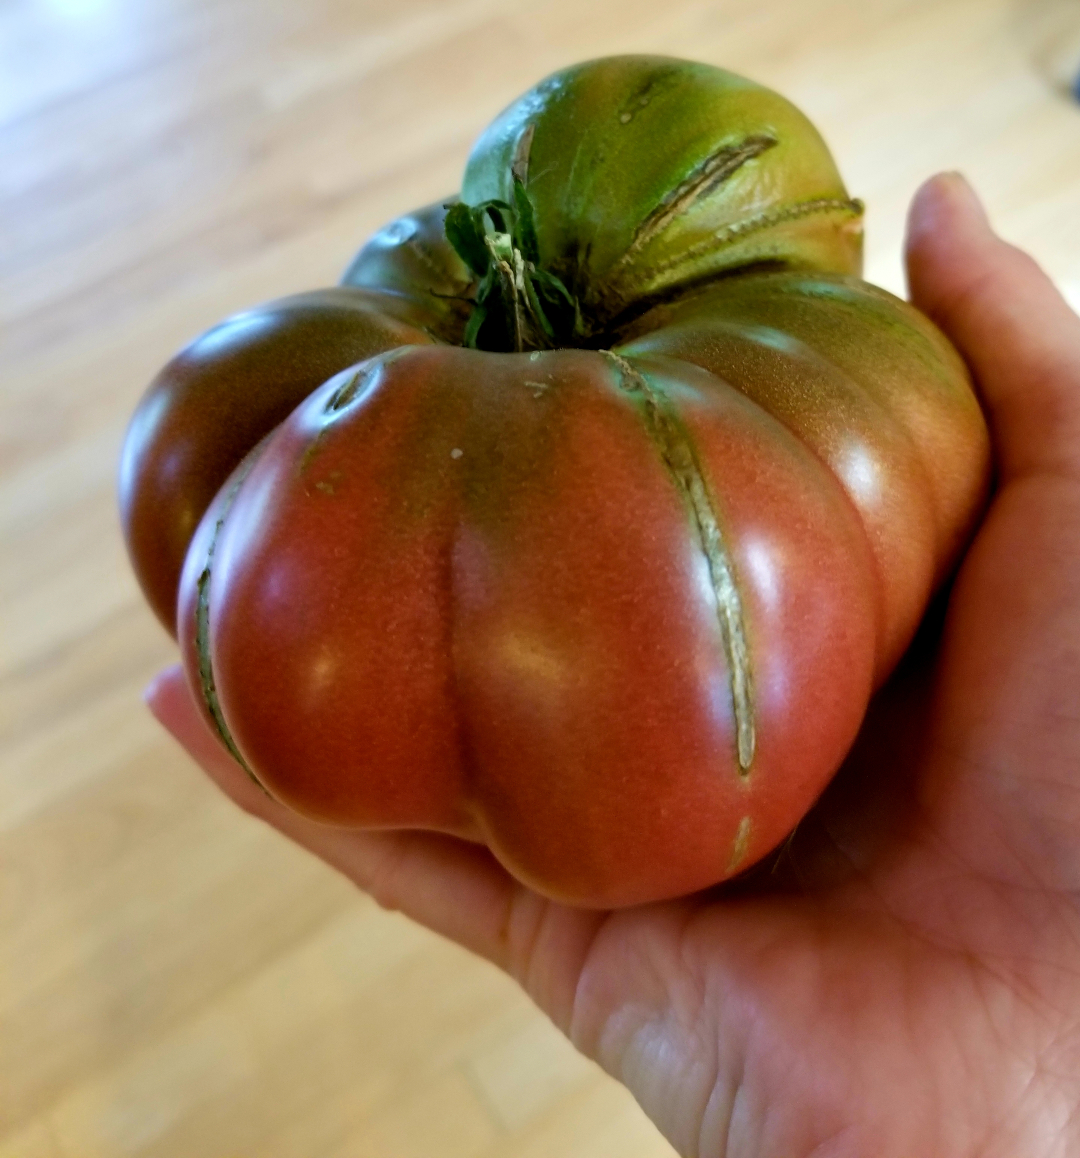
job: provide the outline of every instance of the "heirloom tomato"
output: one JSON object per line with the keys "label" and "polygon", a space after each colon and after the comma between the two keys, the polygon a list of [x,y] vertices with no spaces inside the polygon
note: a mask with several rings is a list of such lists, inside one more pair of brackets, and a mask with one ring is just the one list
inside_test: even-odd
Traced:
{"label": "heirloom tomato", "polygon": [[682,894],[738,874],[778,845],[810,807],[851,746],[869,699],[907,646],[931,594],[956,561],[985,495],[989,444],[963,362],[935,326],[906,303],[859,280],[862,206],[849,197],[820,135],[789,102],[713,66],[631,55],[585,63],[550,76],[504,111],[476,143],[458,196],[392,222],[360,251],[339,286],[276,301],[224,322],[178,355],[152,385],[130,426],[120,481],[129,550],[151,605],[179,635],[189,682],[209,724],[248,773],[285,806],[335,826],[425,828],[486,844],[514,875],[548,896],[580,905],[623,905]]}

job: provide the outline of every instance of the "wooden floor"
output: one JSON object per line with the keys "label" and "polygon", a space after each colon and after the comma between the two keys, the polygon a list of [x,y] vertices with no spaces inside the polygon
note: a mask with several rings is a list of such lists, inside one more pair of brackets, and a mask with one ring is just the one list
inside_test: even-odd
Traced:
{"label": "wooden floor", "polygon": [[1080,63],[1080,9],[1075,0],[663,0],[1,0],[0,5],[0,1153],[1,1158],[278,1158],[654,1158],[672,1153],[622,1089],[576,1055],[510,983],[488,966],[373,903],[222,801],[144,711],[139,690],[174,649],[141,603],[119,539],[113,501],[117,454],[126,419],[154,370],[183,342],[227,313],[273,296],[334,281],[354,247],[388,217],[454,190],[469,144],[491,115],[546,72],[580,58],[630,50],[693,56],[736,69],[784,91],[815,119],[834,148],[852,191],[868,201],[868,277],[899,292],[903,210],[918,181],[938,168],[962,168],[982,192],[1002,232],[1032,250],[1075,301],[1080,300],[1080,108],[1055,89]]}

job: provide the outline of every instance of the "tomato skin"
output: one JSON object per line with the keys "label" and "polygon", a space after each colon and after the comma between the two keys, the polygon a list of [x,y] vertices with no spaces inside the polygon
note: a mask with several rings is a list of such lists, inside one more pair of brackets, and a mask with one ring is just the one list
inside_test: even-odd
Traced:
{"label": "tomato skin", "polygon": [[[129,431],[121,489],[129,548],[150,602],[178,634],[189,682],[211,725],[238,761],[280,802],[318,821],[362,828],[428,828],[486,844],[513,874],[545,895],[576,905],[620,906],[680,895],[738,874],[778,845],[812,804],[849,749],[873,689],[887,677],[970,534],[988,489],[988,433],[963,362],[933,325],[905,303],[860,281],[860,216],[813,126],[775,94],[704,66],[636,56],[579,65],[544,82],[499,117],[469,158],[465,201],[516,197],[515,177],[535,200],[537,250],[585,309],[579,347],[503,354],[462,348],[479,283],[442,235],[450,198],[398,219],[360,250],[338,287],[264,306],[183,351],[152,386]],[[668,128],[657,149],[656,117]]]}
{"label": "tomato skin", "polygon": [[826,464],[859,513],[874,553],[881,591],[875,684],[889,673],[908,644],[932,590],[941,582],[967,537],[984,494],[989,451],[985,424],[960,357],[936,327],[915,309],[875,286],[834,275],[777,273],[728,281],[645,315],[623,336],[625,353],[680,357],[716,374],[774,415]]}
{"label": "tomato skin", "polygon": [[166,365],[148,389],[128,426],[121,463],[119,487],[121,520],[133,565],[147,600],[165,627],[175,635],[176,593],[186,551],[200,518],[224,481],[246,452],[331,374],[371,354],[406,343],[429,343],[434,340],[421,326],[427,318],[394,299],[359,289],[329,288],[281,299],[232,317],[193,341]]}
{"label": "tomato skin", "polygon": [[341,278],[342,285],[395,295],[423,314],[425,327],[432,336],[451,344],[459,344],[470,311],[469,300],[475,292],[475,279],[461,259],[447,243],[444,229],[447,209],[459,199],[454,195],[400,216],[375,233],[352,259]]}
{"label": "tomato skin", "polygon": [[405,344],[458,341],[468,315],[467,299],[474,283],[468,270],[445,241],[443,225],[450,197],[401,217],[377,233],[349,264],[340,285],[277,299],[227,319],[190,343],[165,366],[148,388],[130,423],[121,460],[119,490],[121,521],[133,566],[147,600],[165,627],[174,635],[177,590],[184,558],[198,522],[229,474],[253,446],[331,375],[365,357]]}
{"label": "tomato skin", "polygon": [[[702,888],[752,863],[782,839],[817,796],[854,738],[873,684],[881,677],[888,618],[913,627],[910,607],[924,604],[933,576],[925,566],[904,607],[882,588],[877,558],[859,510],[826,464],[767,410],[688,360],[645,353],[626,360],[671,406],[698,455],[741,589],[753,678],[757,747],[748,772],[738,770],[730,668],[693,518],[611,360],[598,352],[495,354],[431,346],[391,352],[343,373],[318,390],[272,435],[217,530],[210,573],[208,654],[230,738],[270,794],[311,817],[347,826],[429,827],[488,844],[517,877],[564,902],[604,906],[636,903]],[[180,623],[195,623],[195,571],[203,574],[212,510],[181,600]],[[876,463],[891,486],[889,437]],[[905,479],[905,494],[928,505],[915,480]],[[969,417],[964,395],[957,391],[958,430]],[[826,374],[817,358],[804,353],[810,377]],[[194,671],[198,650],[189,634],[186,662]]]}

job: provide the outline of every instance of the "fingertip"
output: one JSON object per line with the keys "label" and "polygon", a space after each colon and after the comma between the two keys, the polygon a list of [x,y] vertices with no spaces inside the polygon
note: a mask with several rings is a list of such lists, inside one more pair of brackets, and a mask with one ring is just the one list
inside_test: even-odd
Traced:
{"label": "fingertip", "polygon": [[243,789],[249,781],[237,763],[214,733],[198,707],[190,691],[181,665],[177,664],[160,672],[152,679],[143,692],[144,701],[153,716],[204,770],[219,782],[239,783]]}
{"label": "fingertip", "polygon": [[151,713],[160,724],[173,734],[179,718],[183,715],[184,701],[188,697],[182,669],[178,663],[155,674],[143,691],[143,700]]}
{"label": "fingertip", "polygon": [[908,214],[905,241],[905,261],[910,295],[915,304],[933,317],[939,313],[955,282],[969,269],[972,257],[994,234],[984,207],[971,185],[960,172],[950,171],[936,174],[923,183],[915,193]]}
{"label": "fingertip", "polygon": [[990,232],[990,223],[984,206],[970,183],[963,174],[957,171],[946,171],[933,175],[921,185],[914,195],[908,217],[908,243],[949,233],[960,223]]}
{"label": "fingertip", "polygon": [[970,367],[992,426],[1002,480],[1035,468],[1075,469],[1080,421],[1077,366],[1080,361],[1080,324],[1048,276],[1031,256],[997,236],[976,193],[961,174],[949,171],[930,178],[916,193],[909,212],[905,255],[912,303],[935,321],[954,343]]}

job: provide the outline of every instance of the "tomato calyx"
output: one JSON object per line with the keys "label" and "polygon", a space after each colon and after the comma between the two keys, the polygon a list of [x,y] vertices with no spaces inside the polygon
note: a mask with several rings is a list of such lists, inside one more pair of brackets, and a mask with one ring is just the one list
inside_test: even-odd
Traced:
{"label": "tomato calyx", "polygon": [[519,176],[513,176],[514,205],[500,199],[490,199],[472,207],[459,201],[448,208],[444,225],[447,241],[479,280],[473,309],[461,340],[464,347],[500,352],[516,352],[580,345],[586,331],[579,303],[559,277],[539,267],[540,257],[533,206]]}

